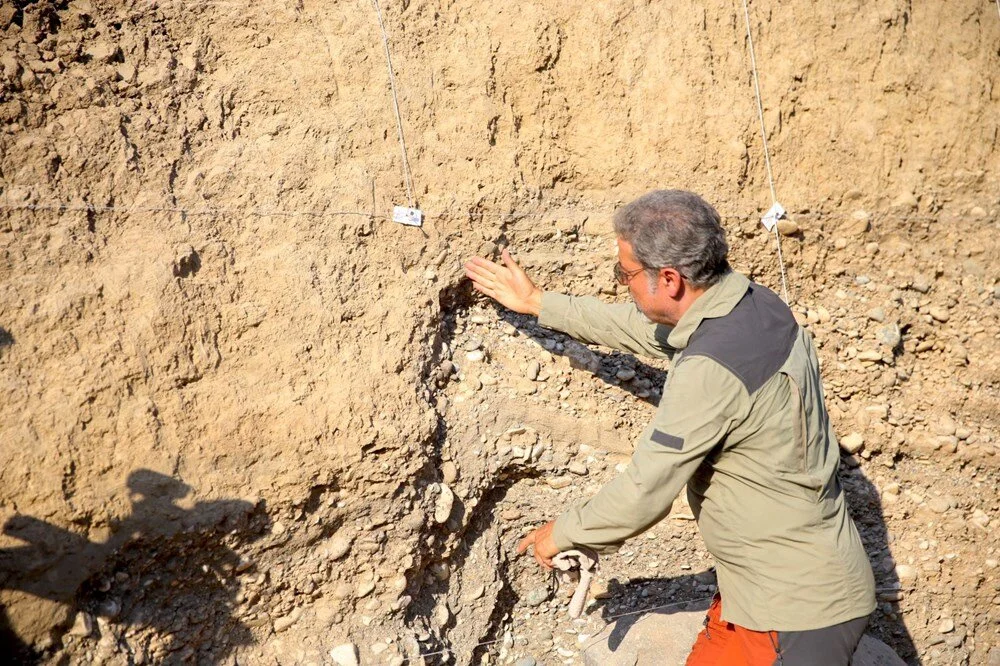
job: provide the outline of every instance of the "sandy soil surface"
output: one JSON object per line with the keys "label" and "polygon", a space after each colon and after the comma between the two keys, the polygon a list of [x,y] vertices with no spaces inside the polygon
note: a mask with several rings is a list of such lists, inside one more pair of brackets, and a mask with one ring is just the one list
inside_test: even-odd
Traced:
{"label": "sandy soil surface", "polygon": [[[770,203],[740,5],[729,2],[385,3],[384,13],[416,201],[427,217],[421,230],[388,219],[406,192],[382,34],[370,2],[19,0],[0,6],[0,643],[21,662],[120,664],[195,663],[290,664],[371,663],[579,663],[588,638],[612,616],[712,594],[712,567],[685,507],[602,563],[595,603],[581,622],[567,620],[563,594],[529,561],[512,556],[517,537],[612,478],[652,411],[668,367],[601,349],[589,350],[474,297],[459,270],[464,258],[510,246],[545,288],[624,300],[611,279],[614,248],[609,219],[615,206],[655,187],[682,187],[704,194],[724,215],[736,268],[773,289],[779,285],[774,241],[757,222]],[[830,413],[845,444],[842,475],[880,583],[873,631],[913,664],[1000,664],[998,324],[1000,313],[1000,17],[993,2],[792,1],[750,3],[777,194],[790,213],[782,238],[793,309],[820,344]]]}

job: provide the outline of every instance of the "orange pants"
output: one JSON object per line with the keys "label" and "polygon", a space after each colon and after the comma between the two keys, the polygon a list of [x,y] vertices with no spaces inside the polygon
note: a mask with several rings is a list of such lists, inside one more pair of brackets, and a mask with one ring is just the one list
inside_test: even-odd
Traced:
{"label": "orange pants", "polygon": [[707,613],[704,629],[699,633],[685,666],[771,666],[777,662],[778,635],[775,631],[765,632],[750,630],[735,624],[721,621],[721,598],[717,593]]}

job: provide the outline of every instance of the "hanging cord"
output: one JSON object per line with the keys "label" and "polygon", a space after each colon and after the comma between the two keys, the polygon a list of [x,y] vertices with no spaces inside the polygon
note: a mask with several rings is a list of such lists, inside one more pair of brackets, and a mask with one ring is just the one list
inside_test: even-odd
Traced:
{"label": "hanging cord", "polygon": [[[778,203],[767,141],[765,123],[763,115],[763,107],[753,41],[747,0],[742,0],[747,33],[756,102],[761,131],[762,141],[766,169],[773,205]],[[782,252],[780,234],[775,220],[773,231],[775,238],[784,302],[789,302],[786,272]]]}
{"label": "hanging cord", "polygon": [[394,73],[389,46],[389,41],[385,27],[381,10],[378,0],[371,0],[375,9],[382,34],[388,69],[390,86],[397,125],[398,138],[400,143],[403,163],[404,179],[410,208],[414,208],[415,204],[413,196],[412,175],[409,166],[400,111],[399,107]]}

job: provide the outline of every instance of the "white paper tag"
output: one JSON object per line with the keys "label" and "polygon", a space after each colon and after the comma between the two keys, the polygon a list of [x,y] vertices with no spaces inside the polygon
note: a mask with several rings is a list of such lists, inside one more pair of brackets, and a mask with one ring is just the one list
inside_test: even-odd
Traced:
{"label": "white paper tag", "polygon": [[775,202],[771,208],[767,211],[761,219],[761,222],[768,232],[773,231],[778,220],[785,216],[786,212],[780,203]]}
{"label": "white paper tag", "polygon": [[393,210],[393,221],[404,225],[422,227],[422,210],[400,206],[395,206]]}

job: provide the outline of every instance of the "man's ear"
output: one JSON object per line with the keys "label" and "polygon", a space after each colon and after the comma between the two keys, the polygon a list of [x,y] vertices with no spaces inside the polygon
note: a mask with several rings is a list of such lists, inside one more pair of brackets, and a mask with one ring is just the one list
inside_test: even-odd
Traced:
{"label": "man's ear", "polygon": [[682,295],[683,287],[683,278],[677,270],[669,267],[660,268],[659,277],[660,287],[664,289],[670,298],[676,298]]}

